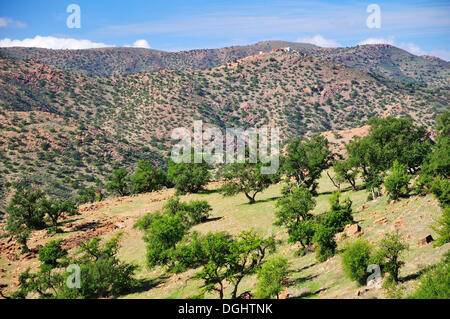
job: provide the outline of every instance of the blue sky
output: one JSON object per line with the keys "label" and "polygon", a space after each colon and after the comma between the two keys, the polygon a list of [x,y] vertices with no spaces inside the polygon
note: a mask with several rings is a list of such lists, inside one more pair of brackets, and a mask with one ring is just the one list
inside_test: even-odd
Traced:
{"label": "blue sky", "polygon": [[[107,46],[136,46],[173,51],[198,48],[213,48],[254,43],[263,40],[279,40],[309,42],[322,46],[353,46],[360,43],[390,43],[416,54],[432,54],[450,61],[450,1],[283,1],[254,1],[250,0],[230,1],[225,0],[191,1],[154,1],[132,0],[87,1],[83,0],[60,1],[16,0],[0,2],[0,46],[20,45],[59,48],[81,48]],[[67,6],[73,3],[81,7],[81,28],[67,28],[66,21],[69,15],[66,11]],[[381,11],[381,28],[369,28],[365,21],[371,13],[365,12],[368,4],[377,4]]]}

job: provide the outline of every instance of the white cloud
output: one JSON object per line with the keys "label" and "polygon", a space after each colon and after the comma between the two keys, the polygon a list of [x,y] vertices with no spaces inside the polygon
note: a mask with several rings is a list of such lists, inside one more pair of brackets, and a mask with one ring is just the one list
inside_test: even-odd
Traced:
{"label": "white cloud", "polygon": [[133,45],[134,48],[145,48],[149,49],[151,48],[149,44],[146,40],[142,39],[135,41]]}
{"label": "white cloud", "polygon": [[22,28],[26,26],[26,24],[22,22],[18,21],[8,17],[0,17],[0,27],[13,27]]}
{"label": "white cloud", "polygon": [[415,55],[419,55],[418,56],[422,55],[426,55],[427,53],[420,48],[420,47],[415,44],[410,42],[411,43],[400,43],[398,46],[398,47]]}
{"label": "white cloud", "polygon": [[23,40],[12,40],[8,38],[2,39],[0,41],[0,47],[33,47],[53,49],[83,49],[96,48],[108,47],[112,46],[102,43],[93,42],[89,40],[81,40],[69,38],[59,38],[48,36],[36,36],[33,38],[27,38]]}
{"label": "white cloud", "polygon": [[322,35],[318,34],[313,37],[306,37],[297,39],[296,42],[307,43],[313,44],[318,46],[321,47],[340,47],[341,45],[337,42],[335,40],[329,39],[325,39]]}
{"label": "white cloud", "polygon": [[368,38],[358,43],[358,45],[378,44],[387,44],[394,45],[394,37],[388,37],[387,39],[383,38]]}

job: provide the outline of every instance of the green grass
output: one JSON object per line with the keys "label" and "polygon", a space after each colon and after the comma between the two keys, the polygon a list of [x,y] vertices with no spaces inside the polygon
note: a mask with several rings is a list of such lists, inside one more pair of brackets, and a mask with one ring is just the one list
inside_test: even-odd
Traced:
{"label": "green grass", "polygon": [[[233,197],[223,197],[219,192],[211,191],[206,193],[181,196],[182,200],[204,199],[208,201],[213,209],[211,216],[212,220],[196,226],[192,229],[203,233],[227,231],[234,235],[246,230],[253,229],[265,235],[274,235],[281,242],[275,254],[282,255],[289,259],[290,267],[287,290],[291,296],[302,296],[306,298],[352,298],[358,288],[356,284],[345,277],[341,266],[340,255],[336,256],[323,263],[317,263],[314,253],[301,257],[297,256],[298,246],[287,243],[287,235],[284,229],[274,225],[276,208],[275,204],[280,195],[282,184],[277,184],[270,187],[262,193],[257,195],[257,203],[249,204],[243,194]],[[408,290],[413,290],[417,275],[424,267],[438,262],[450,245],[435,248],[431,245],[419,247],[417,243],[418,239],[429,234],[435,235],[430,226],[441,213],[436,201],[432,196],[406,198],[392,205],[388,201],[387,197],[383,196],[374,201],[367,201],[368,193],[364,190],[353,192],[349,190],[341,192],[343,197],[349,197],[353,202],[354,218],[362,226],[362,236],[376,244],[384,234],[395,231],[394,220],[401,217],[404,227],[398,231],[408,243],[411,248],[404,256],[406,262],[400,276],[409,279],[402,283]],[[145,267],[145,245],[141,238],[142,234],[138,231],[132,230],[125,235],[121,255],[124,260],[131,261],[141,266],[139,277],[157,280],[159,284],[149,290],[125,296],[125,298],[187,298],[199,295],[201,291],[201,281],[191,279],[196,270],[176,275],[165,275],[163,269],[150,270]],[[133,202],[111,208],[113,214],[128,214],[136,218],[145,212],[154,211],[161,208],[164,201],[153,203],[149,201],[150,195],[143,195],[132,199]],[[335,189],[325,174],[320,181],[316,207],[313,213],[322,213],[329,208],[328,200]],[[240,286],[239,293],[249,290],[254,292],[256,284],[255,275],[244,279]],[[380,289],[367,292],[364,297],[385,297]],[[374,224],[375,219],[387,217],[387,223],[382,225]],[[343,245],[353,238],[349,238],[338,244],[338,250],[342,249]],[[225,296],[230,297],[231,287],[225,287]],[[206,294],[204,298],[217,298],[216,295]],[[359,209],[364,203],[368,208],[361,211]]]}

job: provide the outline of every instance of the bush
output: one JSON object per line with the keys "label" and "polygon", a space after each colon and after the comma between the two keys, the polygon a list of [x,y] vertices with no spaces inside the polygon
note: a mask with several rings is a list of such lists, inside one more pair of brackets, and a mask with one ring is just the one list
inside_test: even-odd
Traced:
{"label": "bush", "polygon": [[275,296],[279,299],[279,294],[283,288],[283,281],[287,275],[288,263],[286,258],[279,257],[273,258],[264,263],[258,272],[257,277],[258,281],[256,293],[256,297],[262,299],[266,299]]}
{"label": "bush", "polygon": [[359,239],[347,247],[342,254],[342,265],[344,272],[350,280],[356,281],[360,285],[366,284],[366,280],[368,276],[367,272],[367,268],[370,263],[373,247],[367,240],[363,239]]}
{"label": "bush", "polygon": [[438,264],[432,267],[422,274],[419,280],[419,288],[413,293],[408,297],[415,299],[450,299],[450,253],[447,253],[444,259]]}
{"label": "bush", "polygon": [[[94,238],[85,244],[82,244],[78,256],[66,257],[66,252],[60,248],[60,242],[51,242],[39,251],[39,259],[42,261],[39,273],[31,273],[29,268],[19,276],[20,287],[18,291],[11,296],[14,298],[26,298],[30,294],[45,298],[73,299],[117,297],[135,287],[138,282],[132,277],[138,266],[122,262],[117,257],[119,236],[117,236],[101,247],[99,238]],[[79,289],[73,289],[68,287],[66,283],[69,278],[69,274],[64,267],[67,264],[75,264],[79,266],[81,279]],[[58,258],[64,258],[62,262],[58,262]]]}
{"label": "bush", "polygon": [[141,193],[150,192],[161,189],[162,187],[166,185],[166,180],[167,178],[164,172],[160,169],[155,169],[149,161],[145,160],[141,160],[137,165],[136,173],[132,176],[131,181],[133,193]]}
{"label": "bush", "polygon": [[323,262],[330,258],[334,255],[337,245],[334,239],[334,235],[335,233],[333,228],[325,226],[326,225],[319,224],[314,235],[314,242],[317,243],[316,252],[316,257],[319,262]]}
{"label": "bush", "polygon": [[396,161],[394,161],[391,174],[386,178],[384,183],[388,194],[390,199],[396,200],[400,197],[404,197],[408,195],[409,191],[409,187],[408,186],[411,178],[406,172],[407,166],[400,164]]}
{"label": "bush", "polygon": [[113,172],[113,175],[110,177],[111,181],[105,185],[108,191],[114,194],[118,194],[120,196],[124,196],[129,195],[129,188],[128,184],[129,180],[127,171],[123,169],[118,169]]}
{"label": "bush", "polygon": [[434,227],[434,230],[437,232],[438,236],[435,243],[436,246],[440,246],[442,245],[450,242],[450,206],[448,206],[442,210],[442,216],[438,221],[437,227]]}
{"label": "bush", "polygon": [[67,251],[61,248],[61,244],[62,240],[56,241],[53,240],[39,250],[38,255],[39,255],[38,259],[45,265],[51,266],[53,268],[57,267],[59,264],[58,259],[65,257],[67,255]]}
{"label": "bush", "polygon": [[188,227],[190,227],[206,221],[209,217],[209,213],[212,209],[208,202],[204,200],[193,201],[187,202],[180,202],[179,196],[175,196],[168,199],[167,203],[163,206],[163,210],[169,214],[173,216],[177,215],[182,217]]}
{"label": "bush", "polygon": [[206,162],[198,163],[190,162],[192,163],[180,163],[176,164],[170,158],[169,163],[167,178],[173,184],[178,193],[184,194],[185,193],[196,193],[200,191],[206,184],[210,180],[211,176],[209,170],[208,171],[209,166]]}
{"label": "bush", "polygon": [[330,199],[330,211],[319,217],[319,222],[327,227],[333,229],[334,233],[342,231],[347,224],[353,223],[352,208],[352,201],[348,198],[344,200],[342,204],[340,202],[340,192],[336,192]]}
{"label": "bush", "polygon": [[395,234],[387,234],[381,241],[378,249],[374,256],[374,263],[379,265],[383,273],[389,273],[391,277],[394,282],[398,282],[399,275],[399,271],[404,262],[400,260],[400,256],[404,250],[408,249],[408,245],[404,243],[399,235]]}

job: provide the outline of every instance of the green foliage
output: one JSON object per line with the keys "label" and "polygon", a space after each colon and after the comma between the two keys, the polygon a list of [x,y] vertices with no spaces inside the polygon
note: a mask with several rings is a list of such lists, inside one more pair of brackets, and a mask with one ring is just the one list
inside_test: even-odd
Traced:
{"label": "green foliage", "polygon": [[303,250],[308,248],[311,244],[314,233],[314,228],[313,215],[309,212],[315,207],[316,203],[312,196],[311,192],[303,185],[299,187],[295,186],[289,190],[286,188],[283,192],[285,195],[277,201],[276,205],[278,209],[275,214],[277,219],[276,220],[275,225],[283,226],[287,228],[290,242],[299,242]]}
{"label": "green foliage", "polygon": [[322,215],[318,216],[319,223],[331,229],[336,233],[342,231],[347,224],[353,224],[353,218],[352,214],[353,212],[352,207],[352,202],[348,197],[341,204],[340,199],[340,193],[336,191],[329,200],[330,204],[330,210]]}
{"label": "green foliage", "polygon": [[52,240],[46,245],[40,249],[38,253],[39,257],[38,258],[41,263],[42,263],[41,267],[42,269],[42,266],[49,266],[52,268],[56,268],[59,264],[58,260],[67,256],[67,250],[61,248],[61,244],[62,240],[56,241]]}
{"label": "green foliage", "polygon": [[222,177],[225,181],[221,189],[224,196],[234,196],[239,193],[244,193],[251,204],[255,203],[256,194],[260,193],[271,185],[279,180],[278,174],[263,174],[262,171],[263,164],[259,161],[256,163],[250,163],[248,158],[244,163],[233,163],[227,166],[223,172]]}
{"label": "green foliage", "polygon": [[[110,297],[116,297],[128,291],[137,285],[137,281],[132,277],[138,266],[122,262],[117,257],[119,235],[100,247],[100,238],[94,238],[85,244],[82,244],[77,255],[72,257],[66,257],[67,252],[60,247],[60,242],[51,242],[40,250],[39,254],[39,258],[42,263],[39,272],[31,273],[29,268],[19,276],[20,289],[11,297],[16,298],[26,298],[30,294],[37,294],[40,298],[63,299],[105,298]],[[81,275],[80,288],[69,288],[66,283],[69,278],[69,274],[64,267],[69,264],[74,264],[80,267]],[[58,259],[64,260],[58,263]]]}
{"label": "green foliage", "polygon": [[171,262],[173,253],[176,247],[176,243],[180,241],[187,232],[187,228],[184,223],[182,218],[178,216],[161,215],[154,218],[154,219],[148,226],[145,232],[144,241],[147,241],[147,263],[150,268],[158,265],[162,266]]}
{"label": "green foliage", "polygon": [[388,234],[381,240],[378,246],[379,247],[374,256],[374,263],[379,265],[383,273],[389,273],[391,277],[394,282],[398,282],[399,276],[399,271],[401,267],[404,263],[401,259],[401,255],[404,251],[408,249],[408,245],[404,243],[399,235],[395,234]]}
{"label": "green foliage", "polygon": [[330,258],[334,255],[337,245],[334,239],[335,232],[333,228],[325,226],[326,225],[319,224],[315,232],[313,240],[317,245],[316,250],[316,257],[319,262],[323,262]]}
{"label": "green foliage", "polygon": [[82,204],[88,203],[92,203],[96,201],[96,192],[93,186],[91,186],[86,188],[84,187],[78,190],[78,196],[77,203],[81,205]]}
{"label": "green foliage", "polygon": [[173,216],[177,215],[182,217],[188,227],[196,225],[206,221],[209,217],[209,213],[212,209],[208,202],[204,200],[200,200],[187,202],[181,202],[178,196],[175,196],[168,199],[167,203],[164,205],[163,210],[169,214]]}
{"label": "green foliage", "polygon": [[194,233],[190,239],[183,242],[178,246],[174,254],[176,261],[173,270],[178,271],[184,271],[189,268],[196,268],[201,267],[201,270],[195,274],[194,278],[204,281],[204,289],[206,292],[217,291],[221,300],[224,296],[224,282],[227,281],[234,286],[232,294],[232,298],[237,298],[238,286],[244,277],[255,273],[261,265],[267,253],[275,249],[275,241],[273,237],[263,238],[252,231],[247,232],[243,232],[234,239],[229,233],[209,233],[203,236]]}
{"label": "green foliage", "polygon": [[108,191],[114,194],[116,194],[120,196],[124,196],[129,195],[129,184],[128,186],[129,180],[128,173],[126,170],[122,169],[118,169],[114,171],[113,170],[113,174],[110,178],[111,181],[106,184],[106,187]]}
{"label": "green foliage", "polygon": [[23,251],[28,251],[27,242],[29,234],[32,230],[45,228],[46,224],[44,219],[45,213],[40,207],[40,202],[45,195],[44,192],[39,189],[34,189],[20,187],[18,186],[6,210],[8,215],[7,218],[6,228],[11,236],[15,236],[23,247]]}
{"label": "green foliage", "polygon": [[347,146],[347,151],[351,160],[358,168],[362,170],[362,176],[366,184],[367,189],[372,192],[373,199],[376,199],[376,190],[382,183],[384,178],[384,174],[396,161],[400,164],[405,165],[410,173],[414,173],[419,170],[425,158],[431,149],[431,145],[427,140],[423,140],[426,133],[426,128],[414,125],[411,119],[397,118],[392,117],[380,118],[375,117],[368,122],[371,126],[368,136],[362,138],[358,137],[354,138]]}
{"label": "green foliage", "polygon": [[133,193],[143,193],[161,189],[162,187],[166,185],[166,180],[167,178],[164,172],[160,169],[155,169],[151,163],[147,160],[142,160],[137,164],[137,168],[134,175],[131,177],[131,181],[132,189]]}
{"label": "green foliage", "polygon": [[442,215],[439,219],[436,226],[434,228],[438,235],[438,237],[435,242],[435,246],[440,246],[450,242],[450,206],[446,206],[442,211]]}
{"label": "green foliage", "polygon": [[174,163],[171,158],[169,161],[167,179],[173,184],[178,193],[184,194],[185,193],[196,193],[203,189],[203,188],[210,179],[211,177],[208,164],[206,162],[198,163],[194,163],[193,156],[192,154],[192,159],[190,163]]}
{"label": "green foliage", "polygon": [[388,194],[391,200],[396,200],[400,197],[404,197],[408,195],[410,190],[409,189],[409,183],[411,179],[410,175],[407,174],[406,169],[406,165],[401,164],[400,165],[396,159],[391,169],[391,174],[387,176],[384,183]]}
{"label": "green foliage", "polygon": [[314,193],[315,193],[317,186],[317,180],[320,176],[323,170],[330,167],[333,156],[330,151],[328,145],[328,140],[324,137],[320,135],[316,135],[310,139],[303,139],[298,138],[291,141],[287,147],[288,154],[284,161],[283,167],[282,168],[284,173],[290,178],[294,178],[299,186],[304,185]]}
{"label": "green foliage", "polygon": [[266,299],[275,296],[279,299],[279,294],[283,288],[283,280],[287,277],[288,263],[286,258],[279,257],[277,258],[273,258],[264,263],[258,272],[257,278],[258,280],[256,294],[256,298]]}
{"label": "green foliage", "polygon": [[351,244],[347,246],[342,254],[342,267],[347,277],[356,282],[360,285],[364,285],[368,276],[367,272],[367,268],[371,263],[373,248],[371,244],[367,240],[363,239],[359,239]]}
{"label": "green foliage", "polygon": [[336,179],[338,183],[348,182],[351,186],[353,191],[357,191],[356,182],[356,178],[358,174],[357,164],[355,160],[356,159],[351,157],[347,159],[342,161],[334,161],[333,164],[333,168],[336,174]]}
{"label": "green foliage", "polygon": [[40,200],[40,208],[49,219],[52,225],[51,232],[57,232],[58,230],[57,225],[58,227],[58,219],[63,213],[67,213],[70,217],[70,215],[75,215],[79,212],[76,204],[69,200],[64,201],[57,199],[51,199],[45,197]]}
{"label": "green foliage", "polygon": [[419,279],[419,286],[416,291],[411,294],[408,298],[417,299],[450,299],[450,253],[447,253],[446,255],[440,263],[431,267],[424,273],[423,273]]}

